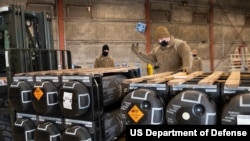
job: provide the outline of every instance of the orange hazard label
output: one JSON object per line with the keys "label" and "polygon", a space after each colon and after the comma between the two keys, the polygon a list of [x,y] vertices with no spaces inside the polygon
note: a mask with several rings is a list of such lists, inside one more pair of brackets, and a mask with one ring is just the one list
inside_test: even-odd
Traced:
{"label": "orange hazard label", "polygon": [[130,110],[128,113],[128,115],[132,118],[135,123],[137,123],[144,115],[144,114],[139,108],[137,105],[134,105]]}
{"label": "orange hazard label", "polygon": [[34,97],[38,100],[40,100],[44,93],[43,92],[39,87],[37,87],[34,92]]}

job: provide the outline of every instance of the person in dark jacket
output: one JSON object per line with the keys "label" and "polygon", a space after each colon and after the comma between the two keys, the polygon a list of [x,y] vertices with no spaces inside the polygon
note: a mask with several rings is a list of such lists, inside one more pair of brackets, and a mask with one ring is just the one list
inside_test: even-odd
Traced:
{"label": "person in dark jacket", "polygon": [[192,51],[193,55],[193,64],[192,69],[193,73],[195,71],[202,71],[202,59],[198,56],[198,52],[197,49],[193,49]]}
{"label": "person in dark jacket", "polygon": [[158,66],[158,73],[167,72],[176,72],[181,71],[189,73],[191,72],[192,64],[192,54],[190,46],[184,41],[179,39],[174,38],[174,36],[170,34],[167,28],[163,26],[158,26],[156,29],[155,34],[156,38],[160,45],[156,47],[151,50],[148,54],[144,53],[139,50],[138,44],[133,43],[131,47],[132,51],[142,60],[145,62],[149,62],[153,64],[156,69]]}
{"label": "person in dark jacket", "polygon": [[102,54],[98,55],[95,60],[94,64],[94,68],[107,67],[112,67],[116,66],[114,64],[114,60],[109,54],[109,46],[107,45],[103,45],[102,50]]}

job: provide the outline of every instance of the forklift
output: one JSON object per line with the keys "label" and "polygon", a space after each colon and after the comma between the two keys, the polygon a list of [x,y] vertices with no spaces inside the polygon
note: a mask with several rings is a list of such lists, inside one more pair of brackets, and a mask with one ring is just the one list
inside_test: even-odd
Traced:
{"label": "forklift", "polygon": [[25,9],[21,6],[17,5],[11,5],[7,6],[0,7],[0,138],[5,141],[9,141],[13,140],[11,126],[13,122],[13,118],[15,113],[8,99],[8,87],[12,81],[14,74],[21,73],[61,69],[72,68],[71,54],[69,50],[60,50],[54,49],[52,30],[51,21],[51,17],[49,13],[43,12],[32,11]]}

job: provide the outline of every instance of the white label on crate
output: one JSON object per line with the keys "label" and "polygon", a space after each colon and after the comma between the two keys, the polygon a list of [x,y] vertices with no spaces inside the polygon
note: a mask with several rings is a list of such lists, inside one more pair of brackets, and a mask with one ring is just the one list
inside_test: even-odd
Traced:
{"label": "white label on crate", "polygon": [[250,115],[237,115],[237,125],[250,125]]}
{"label": "white label on crate", "polygon": [[77,124],[81,124],[86,126],[84,127],[93,127],[93,123],[89,121],[77,120],[69,119],[65,119],[65,124],[70,125]]}
{"label": "white label on crate", "polygon": [[17,76],[13,77],[13,80],[16,82],[22,80],[27,80],[28,82],[32,82],[33,80],[34,79],[30,76],[22,76],[18,77],[20,76]]}
{"label": "white label on crate", "polygon": [[165,92],[166,88],[160,88],[162,87],[156,89],[159,90],[164,90]]}
{"label": "white label on crate", "polygon": [[90,82],[90,77],[88,76],[62,76],[63,81],[62,79],[63,82],[68,82],[70,80],[79,80],[83,82]]}
{"label": "white label on crate", "polygon": [[28,117],[32,119],[36,119],[36,115],[27,114],[21,113],[16,113],[16,116],[19,118]]}
{"label": "white label on crate", "polygon": [[217,92],[217,90],[215,89],[207,89],[204,91],[209,92]]}
{"label": "white label on crate", "polygon": [[59,82],[58,78],[59,80],[58,76],[37,76],[36,79],[36,81],[40,81],[39,82],[43,80],[52,80],[54,82]]}
{"label": "white label on crate", "polygon": [[224,93],[231,94],[233,94],[237,92],[234,90],[224,90]]}
{"label": "white label on crate", "polygon": [[73,94],[68,92],[64,92],[63,97],[63,107],[66,109],[72,109],[72,96]]}
{"label": "white label on crate", "polygon": [[183,88],[174,87],[172,88],[174,92],[175,91],[183,90]]}

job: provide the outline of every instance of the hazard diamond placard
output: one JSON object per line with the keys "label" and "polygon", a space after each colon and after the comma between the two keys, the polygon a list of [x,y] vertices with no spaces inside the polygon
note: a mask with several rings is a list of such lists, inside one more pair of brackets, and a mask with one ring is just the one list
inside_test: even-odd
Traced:
{"label": "hazard diamond placard", "polygon": [[137,105],[134,105],[130,110],[128,113],[128,115],[132,118],[135,123],[137,123],[144,115],[144,114]]}
{"label": "hazard diamond placard", "polygon": [[42,90],[38,87],[37,87],[34,92],[34,96],[37,100],[41,100],[40,99],[44,94]]}

